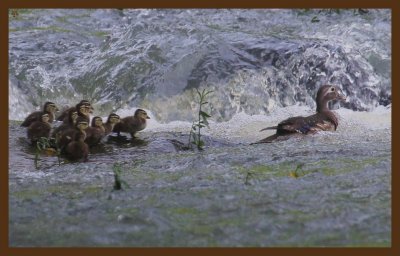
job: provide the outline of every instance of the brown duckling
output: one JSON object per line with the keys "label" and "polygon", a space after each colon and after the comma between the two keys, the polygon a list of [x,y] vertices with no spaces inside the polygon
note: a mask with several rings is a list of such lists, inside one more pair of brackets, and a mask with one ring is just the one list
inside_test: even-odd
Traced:
{"label": "brown duckling", "polygon": [[51,125],[49,123],[49,114],[47,113],[42,112],[41,118],[39,121],[35,121],[30,124],[27,130],[27,136],[31,141],[32,145],[35,145],[38,140],[42,137],[49,138],[51,129]]}
{"label": "brown duckling", "polygon": [[112,132],[115,125],[116,124],[120,122],[120,116],[114,113],[112,113],[108,116],[107,121],[104,125],[105,131],[105,135],[107,135],[111,133]]}
{"label": "brown duckling", "polygon": [[[68,119],[68,113],[71,111],[77,111],[77,110],[76,106],[65,109],[65,110],[58,116],[56,120],[60,121],[64,121]],[[90,113],[93,113],[93,108],[91,104],[88,100],[82,100],[76,105],[81,104],[83,104],[88,105],[90,109]]]}
{"label": "brown duckling", "polygon": [[134,114],[134,116],[129,116],[121,119],[121,121],[114,126],[113,131],[114,132],[116,132],[120,137],[120,132],[125,132],[130,133],[130,134],[133,140],[135,137],[135,133],[144,129],[145,129],[146,125],[146,119],[151,119],[143,109],[137,109]]}
{"label": "brown duckling", "polygon": [[43,111],[36,111],[30,114],[26,117],[24,121],[21,125],[22,127],[26,127],[30,126],[30,124],[36,121],[40,121],[43,113],[47,113],[49,117],[48,123],[52,123],[55,118],[55,112],[59,110],[58,109],[54,102],[47,102],[44,104]]}
{"label": "brown duckling", "polygon": [[72,109],[72,110],[68,112],[68,119],[61,124],[61,125],[54,129],[53,134],[52,132],[52,137],[60,139],[59,138],[61,133],[65,132],[64,131],[72,128],[73,129],[76,123],[76,121],[78,117],[78,113],[76,110]]}
{"label": "brown duckling", "polygon": [[59,147],[63,153],[65,149],[68,144],[73,140],[74,136],[74,134],[78,132],[82,132],[85,136],[86,138],[86,134],[85,129],[88,128],[88,123],[84,117],[78,117],[76,121],[75,126],[72,128],[67,129],[60,133],[58,141],[58,149]]}
{"label": "brown duckling", "polygon": [[86,161],[88,160],[89,148],[89,147],[84,141],[86,137],[84,131],[79,131],[74,133],[73,137],[73,141],[70,142],[67,146],[65,150],[65,155],[68,160],[73,161],[80,161],[78,160]]}
{"label": "brown duckling", "polygon": [[265,143],[269,143],[275,141],[287,140],[291,135],[302,134],[313,134],[319,131],[336,131],[338,124],[338,119],[333,111],[331,111],[328,106],[328,102],[335,100],[345,101],[346,97],[338,86],[330,85],[322,85],[317,92],[316,103],[317,103],[316,114],[306,117],[298,116],[289,118],[281,122],[276,126],[264,128],[260,131],[271,129],[277,130],[275,134],[252,144]]}
{"label": "brown duckling", "polygon": [[76,105],[76,109],[78,113],[79,118],[80,117],[82,117],[86,119],[89,124],[90,122],[90,118],[91,106],[89,104],[85,103],[79,103]]}
{"label": "brown duckling", "polygon": [[103,122],[101,117],[97,116],[92,118],[91,127],[89,127],[84,131],[86,132],[86,136],[85,143],[87,143],[90,147],[95,145],[98,144],[105,135],[105,127],[103,126]]}

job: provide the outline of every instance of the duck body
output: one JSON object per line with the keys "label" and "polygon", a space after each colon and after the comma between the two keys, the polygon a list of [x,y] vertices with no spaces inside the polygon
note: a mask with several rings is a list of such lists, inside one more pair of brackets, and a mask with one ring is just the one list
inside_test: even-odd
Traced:
{"label": "duck body", "polygon": [[105,129],[103,125],[103,122],[101,118],[97,116],[92,119],[91,127],[86,128],[85,132],[86,132],[85,144],[86,142],[90,147],[93,146],[97,145],[105,135]]}
{"label": "duck body", "polygon": [[54,129],[53,134],[52,132],[52,137],[56,138],[60,138],[60,135],[64,132],[69,129],[74,129],[75,124],[78,117],[77,111],[73,109],[68,113],[68,119],[63,121],[63,122],[61,125]]}
{"label": "duck body", "polygon": [[84,134],[85,138],[82,140],[85,140],[86,136],[85,130],[88,126],[88,124],[86,120],[86,118],[80,117],[78,117],[76,121],[75,126],[68,128],[57,134],[58,142],[58,148],[60,148],[62,153],[65,153],[65,151],[69,143],[70,143],[75,140],[74,139],[75,135],[80,132],[80,133]]}
{"label": "duck body", "polygon": [[74,134],[74,136],[73,141],[68,144],[65,150],[65,155],[68,160],[73,161],[80,161],[78,160],[86,161],[88,160],[89,148],[89,147],[84,141],[86,136],[84,132],[80,131],[79,131]]}
{"label": "duck body", "polygon": [[106,135],[110,134],[113,130],[115,125],[120,122],[120,118],[119,115],[115,114],[116,113],[112,113],[108,116],[107,121],[104,125],[103,124],[105,131],[105,135]]}
{"label": "duck body", "polygon": [[48,122],[49,117],[47,113],[42,113],[42,119],[39,121],[35,121],[30,124],[27,130],[27,135],[28,139],[30,139],[32,144],[34,144],[42,137],[49,138],[50,136],[51,126]]}
{"label": "duck body", "polygon": [[121,132],[125,132],[130,134],[133,140],[135,137],[136,132],[140,131],[146,128],[147,122],[146,124],[146,120],[150,118],[145,111],[141,109],[137,109],[135,112],[134,116],[129,116],[121,119],[121,121],[114,126],[113,131],[117,133],[119,137],[120,133]]}
{"label": "duck body", "polygon": [[335,131],[338,126],[338,119],[334,112],[328,109],[328,102],[334,100],[345,100],[346,98],[337,86],[329,85],[325,85],[320,87],[317,94],[317,113],[306,117],[300,116],[292,117],[280,122],[277,126],[269,127],[263,129],[260,131],[269,130],[276,130],[276,133],[266,138],[252,144],[267,143],[285,140],[294,135],[303,135],[314,134],[320,131]]}
{"label": "duck body", "polygon": [[29,127],[30,125],[31,124],[36,121],[40,121],[41,119],[42,114],[45,113],[49,115],[49,121],[47,122],[51,123],[54,121],[55,117],[55,112],[59,110],[58,109],[54,102],[47,102],[44,104],[43,111],[37,111],[33,112],[27,116],[21,125],[21,127]]}

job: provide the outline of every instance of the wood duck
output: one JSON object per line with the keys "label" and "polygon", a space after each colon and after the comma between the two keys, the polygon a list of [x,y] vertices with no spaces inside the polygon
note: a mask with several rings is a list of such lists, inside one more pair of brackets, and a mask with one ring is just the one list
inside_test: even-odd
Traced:
{"label": "wood duck", "polygon": [[89,148],[89,147],[84,141],[86,137],[86,135],[83,131],[79,131],[74,133],[73,137],[73,141],[70,142],[67,146],[65,150],[65,156],[68,160],[73,161],[80,161],[78,160],[86,161],[88,160]]}
{"label": "wood duck", "polygon": [[120,137],[120,132],[125,132],[130,133],[130,134],[133,140],[135,137],[135,133],[144,129],[145,129],[146,125],[146,119],[151,119],[143,109],[137,109],[134,114],[134,116],[129,116],[121,119],[121,121],[114,126],[113,131],[114,132],[116,132]]}
{"label": "wood duck", "polygon": [[272,129],[272,130],[276,130],[276,134],[270,136],[252,144],[266,143],[270,143],[274,141],[279,141],[288,139],[291,135],[302,134],[313,134],[319,131],[336,131],[338,124],[338,119],[333,111],[331,111],[328,106],[328,102],[335,100],[345,101],[347,99],[338,86],[330,85],[322,85],[317,92],[316,103],[317,103],[316,114],[306,117],[298,116],[289,118],[281,122],[276,126],[264,128],[261,131]]}
{"label": "wood duck", "polygon": [[104,129],[102,118],[98,116],[94,117],[93,117],[91,124],[91,127],[86,128],[85,133],[86,131],[86,136],[85,143],[86,143],[90,146],[88,147],[94,146],[100,142],[101,140],[105,135],[105,127]]}
{"label": "wood duck", "polygon": [[[64,121],[68,119],[68,113],[71,111],[77,111],[77,110],[76,106],[65,109],[59,116],[58,116],[56,120],[60,121]],[[88,105],[90,109],[90,113],[93,113],[93,108],[91,104],[88,100],[82,100],[76,105],[81,104],[83,104]]]}
{"label": "wood duck", "polygon": [[52,123],[55,118],[55,112],[59,110],[58,109],[54,102],[47,102],[44,104],[43,111],[36,111],[30,114],[26,117],[24,121],[21,125],[23,127],[29,127],[31,123],[35,122],[36,121],[40,121],[43,113],[47,113],[49,117],[48,123]]}
{"label": "wood duck", "polygon": [[84,134],[86,139],[86,134],[85,129],[88,128],[88,123],[85,118],[81,117],[78,117],[74,126],[75,127],[64,130],[58,137],[58,146],[61,150],[61,152],[65,152],[65,150],[68,144],[73,140],[75,133],[80,132]]}
{"label": "wood duck", "polygon": [[120,116],[114,113],[112,113],[108,116],[107,121],[104,125],[103,125],[105,129],[105,135],[107,135],[111,133],[112,132],[115,125],[116,124],[120,122]]}
{"label": "wood duck", "polygon": [[42,112],[41,119],[37,121],[32,122],[29,126],[27,130],[27,136],[31,141],[32,145],[35,145],[38,140],[42,137],[49,138],[51,129],[51,126],[49,122],[49,114],[44,112]]}

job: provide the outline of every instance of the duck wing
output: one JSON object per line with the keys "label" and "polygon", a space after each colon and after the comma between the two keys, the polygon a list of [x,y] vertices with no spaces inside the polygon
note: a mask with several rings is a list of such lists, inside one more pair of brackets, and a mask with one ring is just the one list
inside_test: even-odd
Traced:
{"label": "duck wing", "polygon": [[299,116],[297,117],[292,117],[280,122],[277,126],[268,127],[260,130],[260,132],[266,130],[277,130],[277,134],[280,135],[284,135],[292,133],[301,133],[305,134],[309,132],[310,131],[312,127],[308,119],[310,117],[305,117]]}

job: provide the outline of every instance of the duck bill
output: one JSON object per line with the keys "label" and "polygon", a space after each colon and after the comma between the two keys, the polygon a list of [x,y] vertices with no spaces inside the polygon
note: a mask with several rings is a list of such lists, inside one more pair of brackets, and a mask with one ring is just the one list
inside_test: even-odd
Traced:
{"label": "duck bill", "polygon": [[339,95],[338,96],[338,100],[343,101],[345,102],[347,99],[347,97],[343,94]]}
{"label": "duck bill", "polygon": [[339,92],[338,90],[337,96],[337,100],[342,101],[346,101],[347,98],[346,95],[345,96],[341,90]]}

